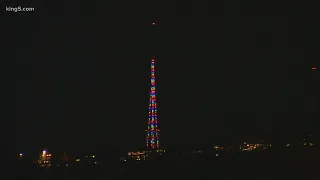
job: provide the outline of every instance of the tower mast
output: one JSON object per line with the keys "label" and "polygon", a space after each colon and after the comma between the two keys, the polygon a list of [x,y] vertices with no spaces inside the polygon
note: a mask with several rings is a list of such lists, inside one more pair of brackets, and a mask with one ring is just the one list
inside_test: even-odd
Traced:
{"label": "tower mast", "polygon": [[316,72],[317,68],[314,64],[311,69],[312,73],[312,82],[311,80],[312,87],[311,85],[312,91],[311,90],[312,94],[312,113],[316,113],[317,109],[317,98],[318,100],[317,95],[318,91],[317,87],[319,87],[315,84],[317,84],[316,81],[317,83],[316,79],[317,81],[317,76]]}
{"label": "tower mast", "polygon": [[[146,132],[147,132],[146,139],[146,148],[149,149],[159,149],[160,146],[159,135],[160,130],[158,124],[158,119],[157,114],[158,114],[157,110],[156,95],[156,84],[155,65],[155,60],[153,57],[151,60],[151,77],[150,84],[149,111],[148,124]],[[157,24],[154,22],[153,21],[152,26],[154,26]]]}

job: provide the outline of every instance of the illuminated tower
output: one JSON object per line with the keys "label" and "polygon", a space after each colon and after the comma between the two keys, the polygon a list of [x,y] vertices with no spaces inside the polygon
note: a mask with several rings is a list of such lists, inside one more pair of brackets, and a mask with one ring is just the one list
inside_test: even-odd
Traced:
{"label": "illuminated tower", "polygon": [[147,132],[146,137],[146,148],[149,149],[159,149],[160,145],[159,138],[159,130],[160,132],[158,125],[157,112],[156,93],[156,87],[155,68],[155,62],[154,58],[152,58],[151,63],[151,85],[150,89],[149,108],[149,113],[148,124],[146,132]]}

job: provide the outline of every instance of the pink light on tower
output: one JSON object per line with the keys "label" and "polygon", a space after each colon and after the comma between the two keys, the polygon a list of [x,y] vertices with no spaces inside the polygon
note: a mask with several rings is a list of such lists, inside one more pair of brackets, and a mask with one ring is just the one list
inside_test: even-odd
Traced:
{"label": "pink light on tower", "polygon": [[315,67],[310,68],[313,70],[314,70],[318,69]]}
{"label": "pink light on tower", "polygon": [[157,24],[154,22],[152,22],[152,26],[155,26]]}

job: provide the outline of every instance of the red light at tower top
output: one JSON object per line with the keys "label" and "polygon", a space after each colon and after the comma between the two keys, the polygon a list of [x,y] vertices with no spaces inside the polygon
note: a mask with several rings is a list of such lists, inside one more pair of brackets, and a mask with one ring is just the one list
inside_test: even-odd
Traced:
{"label": "red light at tower top", "polygon": [[152,26],[155,26],[157,24],[154,22],[152,22]]}
{"label": "red light at tower top", "polygon": [[310,68],[313,70],[314,70],[318,69],[315,67]]}

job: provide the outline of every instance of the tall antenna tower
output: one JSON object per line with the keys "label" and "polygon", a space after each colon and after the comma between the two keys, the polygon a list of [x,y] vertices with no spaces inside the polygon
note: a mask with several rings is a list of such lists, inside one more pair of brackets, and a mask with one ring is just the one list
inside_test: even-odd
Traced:
{"label": "tall antenna tower", "polygon": [[[155,65],[155,60],[153,57],[151,60],[151,79],[149,103],[149,111],[148,124],[146,132],[147,132],[146,137],[146,148],[149,149],[159,149],[160,145],[159,133],[160,131],[158,124],[158,119],[157,114],[158,114],[157,110],[156,95],[156,84]],[[157,24],[154,22],[153,21],[152,26],[154,26]]]}
{"label": "tall antenna tower", "polygon": [[150,89],[149,106],[149,113],[148,124],[146,132],[147,132],[146,139],[146,148],[149,149],[157,149],[160,147],[159,134],[160,130],[158,124],[157,110],[156,95],[156,85],[155,66],[155,61],[153,58],[151,61],[151,85]]}
{"label": "tall antenna tower", "polygon": [[312,113],[316,113],[317,109],[317,105],[318,95],[316,95],[320,92],[318,92],[317,79],[317,73],[316,75],[317,68],[314,64],[311,68],[312,74],[312,83],[311,81],[312,85],[312,108],[311,106],[312,110]]}

